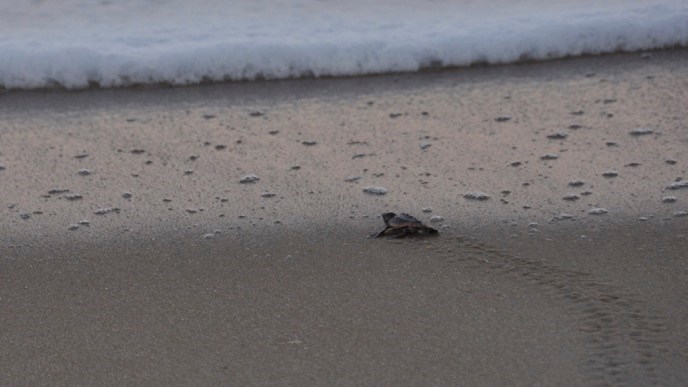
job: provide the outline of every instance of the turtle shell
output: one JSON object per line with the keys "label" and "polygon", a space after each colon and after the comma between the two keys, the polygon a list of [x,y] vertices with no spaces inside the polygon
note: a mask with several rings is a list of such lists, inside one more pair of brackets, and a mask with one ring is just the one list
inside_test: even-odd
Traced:
{"label": "turtle shell", "polygon": [[393,213],[387,213],[382,215],[386,225],[390,226],[392,228],[404,228],[402,227],[420,228],[425,227],[421,221],[410,215],[406,213],[395,214]]}

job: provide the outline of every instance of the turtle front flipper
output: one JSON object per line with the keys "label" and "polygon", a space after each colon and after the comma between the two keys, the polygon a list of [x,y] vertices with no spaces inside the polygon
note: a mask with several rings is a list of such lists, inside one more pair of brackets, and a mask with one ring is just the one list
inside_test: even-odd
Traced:
{"label": "turtle front flipper", "polygon": [[382,236],[390,227],[391,226],[386,226],[384,229],[376,233],[369,235],[369,238],[377,238]]}
{"label": "turtle front flipper", "polygon": [[423,232],[428,234],[430,235],[434,235],[439,233],[440,232],[436,229],[428,226],[425,226]]}

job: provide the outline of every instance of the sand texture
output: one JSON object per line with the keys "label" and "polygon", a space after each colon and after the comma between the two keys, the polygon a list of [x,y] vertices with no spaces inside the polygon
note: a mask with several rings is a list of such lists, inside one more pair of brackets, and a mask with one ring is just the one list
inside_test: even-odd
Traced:
{"label": "sand texture", "polygon": [[[0,385],[45,384],[420,385],[688,385],[688,265],[688,78],[688,50],[674,50],[506,66],[360,78],[241,83],[180,88],[135,88],[116,90],[15,92],[0,94]],[[389,211],[410,213],[441,231],[437,238],[367,239],[384,226],[379,214]]]}

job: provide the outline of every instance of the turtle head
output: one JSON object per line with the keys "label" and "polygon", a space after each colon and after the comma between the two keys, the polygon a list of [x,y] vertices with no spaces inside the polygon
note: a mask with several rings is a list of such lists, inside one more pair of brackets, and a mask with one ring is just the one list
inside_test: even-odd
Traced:
{"label": "turtle head", "polygon": [[382,217],[385,224],[388,225],[391,219],[393,219],[396,215],[396,214],[392,212],[390,212],[382,214]]}

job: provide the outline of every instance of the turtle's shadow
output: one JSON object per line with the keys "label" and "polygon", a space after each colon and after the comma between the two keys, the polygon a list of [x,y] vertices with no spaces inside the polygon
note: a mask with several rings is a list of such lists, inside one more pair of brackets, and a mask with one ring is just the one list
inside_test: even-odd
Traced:
{"label": "turtle's shadow", "polygon": [[429,229],[433,231],[420,231],[415,228],[408,227],[395,230],[385,230],[381,232],[370,234],[367,238],[380,238],[387,237],[393,239],[404,239],[409,238],[414,239],[418,238],[435,237],[439,236],[439,232],[433,229]]}

